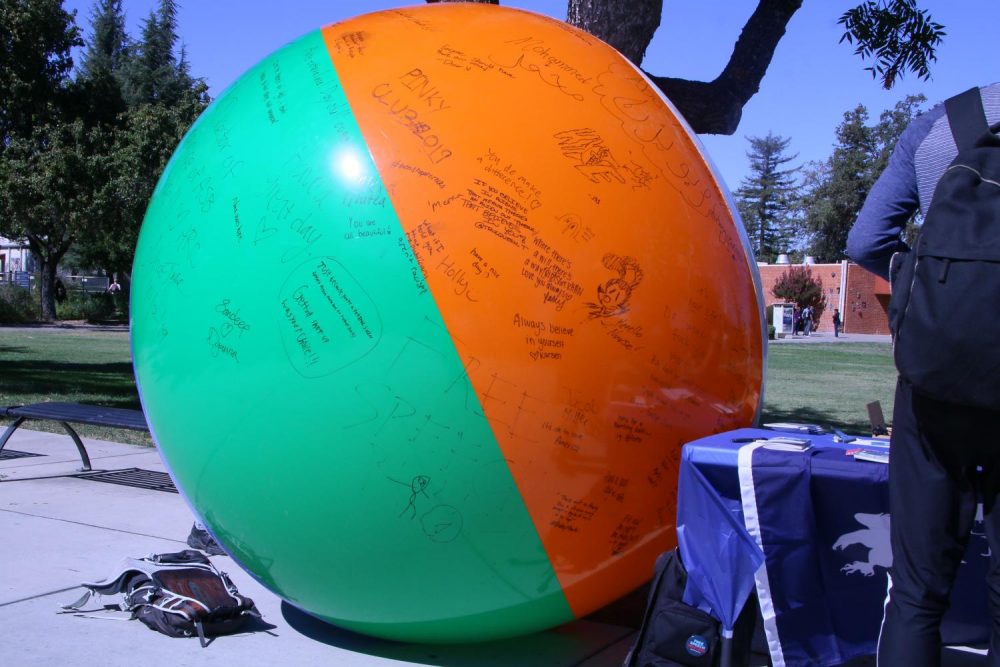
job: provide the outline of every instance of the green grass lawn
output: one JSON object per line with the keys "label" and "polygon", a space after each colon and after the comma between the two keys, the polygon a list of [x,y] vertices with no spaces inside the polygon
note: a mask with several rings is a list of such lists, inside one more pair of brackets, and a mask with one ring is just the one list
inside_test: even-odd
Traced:
{"label": "green grass lawn", "polygon": [[[770,344],[762,421],[797,421],[837,427],[849,433],[868,434],[867,402],[880,400],[887,419],[891,416],[895,373],[889,344],[846,343],[836,344],[782,344]],[[0,407],[46,401],[77,402],[134,409],[140,408],[131,362],[128,334],[124,332],[74,331],[47,328],[27,329],[0,328]],[[151,441],[146,433],[79,425],[79,432],[86,437],[148,445]],[[61,426],[51,422],[33,421],[29,428],[62,432]]]}
{"label": "green grass lawn", "polygon": [[[77,402],[140,410],[140,404],[133,376],[128,334],[124,332],[86,331],[69,331],[48,328],[26,329],[0,328],[0,407],[47,401]],[[84,437],[138,444],[152,444],[147,433],[83,425],[73,426]],[[46,421],[29,421],[24,425],[30,429],[65,432],[60,424]]]}
{"label": "green grass lawn", "polygon": [[886,420],[891,420],[896,378],[890,343],[790,344],[770,344],[768,352],[768,366],[762,422],[777,421],[804,422],[836,427],[849,433],[869,435],[870,428],[866,406],[871,401],[880,401]]}

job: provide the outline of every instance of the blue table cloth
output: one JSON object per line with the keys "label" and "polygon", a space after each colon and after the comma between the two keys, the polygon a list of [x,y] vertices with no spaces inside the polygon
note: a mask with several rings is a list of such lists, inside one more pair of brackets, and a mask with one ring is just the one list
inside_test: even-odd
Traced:
{"label": "blue table cloth", "polygon": [[[883,463],[855,460],[853,450],[887,451],[886,444],[868,439],[850,443],[836,443],[832,435],[800,435],[761,429],[741,429],[694,441],[683,448],[678,485],[678,545],[689,575],[685,601],[715,616],[729,629],[751,592],[757,592],[769,649],[774,667],[836,665],[875,652],[887,587],[887,569],[891,562],[889,531],[888,467]],[[976,526],[952,596],[952,605],[942,630],[946,644],[978,643],[988,638],[987,607],[984,580],[989,551],[980,523]],[[805,437],[812,441],[806,451],[784,451],[760,440],[779,436]]]}

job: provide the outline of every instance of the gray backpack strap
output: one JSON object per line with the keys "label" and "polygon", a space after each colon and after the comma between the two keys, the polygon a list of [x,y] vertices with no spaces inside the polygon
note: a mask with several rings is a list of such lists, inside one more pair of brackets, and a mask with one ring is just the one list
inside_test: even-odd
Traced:
{"label": "gray backpack strap", "polygon": [[965,91],[946,100],[945,107],[951,131],[959,152],[973,147],[979,139],[990,129],[987,121],[979,88],[975,87]]}
{"label": "gray backpack strap", "polygon": [[61,612],[57,613],[74,613],[79,611],[84,606],[85,606],[90,599],[94,594],[93,590],[87,589],[80,598],[73,602],[62,605],[60,605]]}
{"label": "gray backpack strap", "polygon": [[78,600],[61,606],[62,613],[72,613],[79,612],[83,606],[87,604],[92,596],[97,595],[105,596],[124,593],[128,583],[135,574],[144,574],[148,576],[157,569],[156,565],[145,559],[124,558],[108,577],[97,581],[80,583],[86,590]]}
{"label": "gray backpack strap", "polygon": [[206,639],[202,622],[199,620],[195,621],[195,625],[202,649],[206,647],[212,642]]}

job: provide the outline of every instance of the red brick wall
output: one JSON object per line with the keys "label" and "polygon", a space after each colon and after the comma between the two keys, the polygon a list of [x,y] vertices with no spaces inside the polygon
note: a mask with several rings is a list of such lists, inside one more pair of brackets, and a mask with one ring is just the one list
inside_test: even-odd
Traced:
{"label": "red brick wall", "polygon": [[844,319],[845,333],[890,334],[887,311],[890,291],[888,281],[854,264],[848,264],[848,284],[845,297]]}
{"label": "red brick wall", "polygon": [[[813,275],[821,281],[828,301],[816,331],[833,333],[832,317],[834,308],[840,308],[844,333],[888,334],[887,308],[889,293],[888,282],[852,263],[816,264],[810,265]],[[757,265],[760,273],[765,306],[780,302],[772,293],[773,286],[791,265]],[[845,293],[841,299],[841,273],[846,265],[847,272]]]}
{"label": "red brick wall", "polygon": [[[833,333],[832,317],[834,308],[839,308],[842,264],[811,264],[810,266],[813,276],[821,281],[827,300],[827,304],[818,324],[814,323],[814,331]],[[758,265],[761,277],[762,289],[766,306],[784,301],[772,295],[772,289],[781,276],[793,265]]]}

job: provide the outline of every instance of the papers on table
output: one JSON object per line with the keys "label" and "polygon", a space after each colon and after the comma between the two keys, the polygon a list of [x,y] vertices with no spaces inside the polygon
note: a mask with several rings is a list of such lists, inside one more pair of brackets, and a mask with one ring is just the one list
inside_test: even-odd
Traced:
{"label": "papers on table", "polygon": [[860,449],[853,453],[854,460],[888,464],[889,462],[889,452],[885,450],[878,450]]}
{"label": "papers on table", "polygon": [[859,439],[852,440],[851,444],[865,449],[874,448],[887,451],[890,444],[888,440],[872,439]]}
{"label": "papers on table", "polygon": [[[834,429],[837,434],[834,438],[834,442],[849,442],[852,447],[845,450],[845,454],[852,457],[856,460],[883,463],[889,463],[889,441],[881,439],[870,439],[847,436]],[[781,436],[736,438],[732,442],[741,443],[760,443],[764,448],[777,451],[800,452],[809,451],[812,447],[812,439],[804,437],[780,435]],[[819,429],[820,434],[826,433],[819,426],[807,424],[777,423],[771,423],[762,425],[772,430],[792,431],[798,433],[815,433],[814,429]]]}
{"label": "papers on table", "polygon": [[846,454],[852,456],[856,460],[863,461],[867,461],[886,464],[889,463],[889,442],[884,440],[863,440],[859,439],[851,442],[852,445],[858,445],[857,447],[846,450]]}
{"label": "papers on table", "polygon": [[776,423],[764,423],[763,427],[773,430],[809,434],[823,434],[827,431],[820,426],[815,424],[789,423],[781,422]]}
{"label": "papers on table", "polygon": [[805,451],[811,448],[811,440],[807,438],[802,438],[778,436],[764,440],[764,448],[773,450],[798,452]]}

